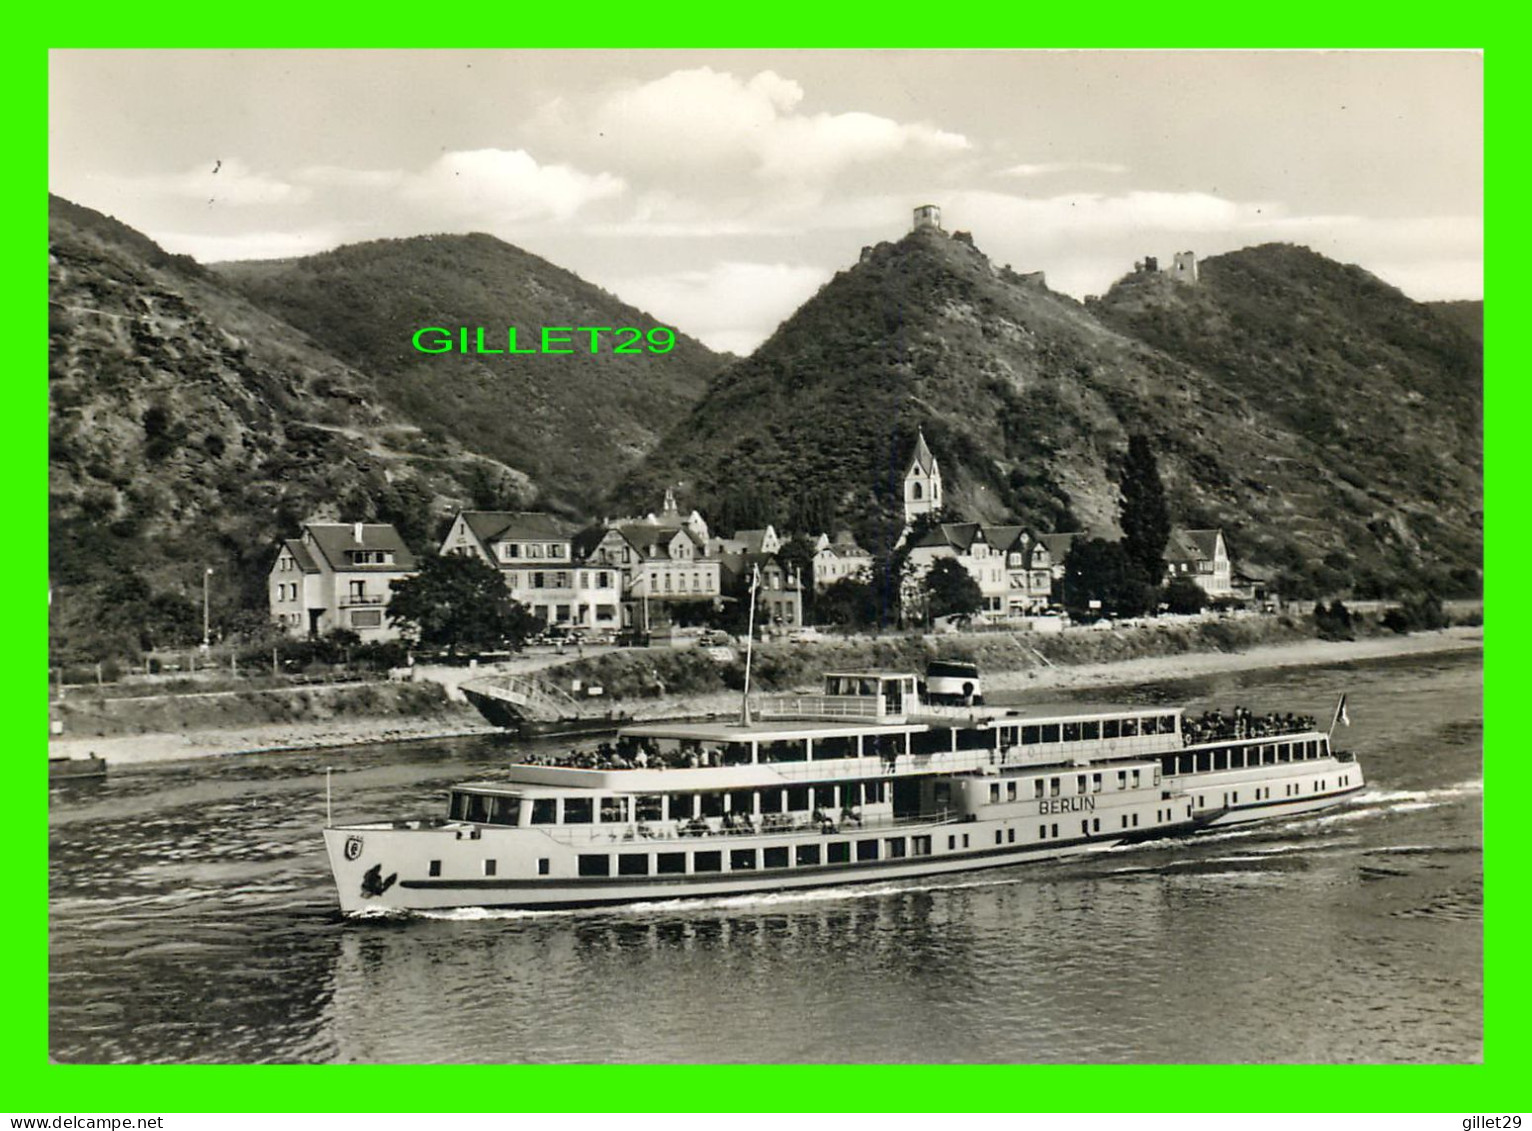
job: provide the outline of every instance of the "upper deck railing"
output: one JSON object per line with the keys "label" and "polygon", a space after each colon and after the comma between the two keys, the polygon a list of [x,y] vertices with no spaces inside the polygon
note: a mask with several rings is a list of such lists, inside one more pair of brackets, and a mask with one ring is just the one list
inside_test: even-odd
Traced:
{"label": "upper deck railing", "polygon": [[761,695],[755,702],[758,716],[763,720],[800,719],[825,719],[876,720],[881,717],[880,708],[882,700],[874,696],[836,696],[820,694]]}

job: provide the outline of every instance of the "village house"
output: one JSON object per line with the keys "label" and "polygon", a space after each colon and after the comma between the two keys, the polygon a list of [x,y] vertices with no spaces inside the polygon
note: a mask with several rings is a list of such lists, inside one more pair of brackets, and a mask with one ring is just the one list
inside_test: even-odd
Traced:
{"label": "village house", "polygon": [[796,627],[803,624],[802,581],[796,570],[782,563],[774,554],[754,552],[722,554],[719,558],[726,591],[743,603],[748,601],[754,570],[759,569],[760,577],[756,595],[756,626],[761,627]]}
{"label": "village house", "polygon": [[597,630],[618,628],[621,604],[618,571],[600,565],[592,566],[576,553],[574,539],[553,516],[540,512],[461,511],[457,514],[441,546],[441,553],[476,556],[500,570],[512,598],[527,608],[532,615],[546,624],[584,627]]}
{"label": "village house", "polygon": [[816,541],[812,563],[813,574],[812,583],[815,591],[822,591],[836,582],[848,577],[856,577],[872,568],[873,560],[871,555],[857,544],[850,532],[841,532],[833,542],[827,534],[821,534]]}
{"label": "village house", "polygon": [[604,522],[581,532],[576,544],[587,565],[613,568],[620,585],[623,625],[648,629],[669,619],[669,611],[674,605],[719,601],[723,592],[719,560],[708,553],[709,533],[706,522],[696,510],[682,518],[672,490],[667,490],[662,514]]}
{"label": "village house", "polygon": [[1165,548],[1164,557],[1166,568],[1165,580],[1167,584],[1179,578],[1191,578],[1211,599],[1236,597],[1233,581],[1233,569],[1221,529],[1193,530],[1173,527]]}
{"label": "village house", "polygon": [[1042,537],[1034,537],[1021,526],[963,522],[938,524],[925,533],[908,552],[917,580],[941,557],[957,559],[978,584],[984,600],[982,611],[989,619],[1008,619],[1043,613],[1052,602],[1053,580],[1053,556]]}
{"label": "village house", "polygon": [[391,524],[347,524],[308,523],[298,538],[284,540],[268,577],[270,616],[291,635],[318,636],[340,628],[354,632],[365,642],[389,641],[399,637],[399,630],[388,623],[386,611],[394,583],[416,573],[416,559]]}

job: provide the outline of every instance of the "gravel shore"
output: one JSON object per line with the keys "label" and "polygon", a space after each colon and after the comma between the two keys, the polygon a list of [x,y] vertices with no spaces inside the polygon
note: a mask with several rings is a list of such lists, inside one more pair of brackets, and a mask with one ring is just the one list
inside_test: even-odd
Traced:
{"label": "gravel shore", "polygon": [[[323,722],[198,729],[180,733],[51,739],[49,755],[83,757],[92,752],[107,759],[109,766],[171,761],[215,756],[309,749],[494,733],[496,729],[467,707],[446,717],[331,719]],[[1311,641],[1258,647],[1239,653],[1195,653],[1019,671],[986,671],[984,677],[986,692],[1100,687],[1192,677],[1222,671],[1305,666],[1419,654],[1483,649],[1483,628],[1458,627],[1435,632],[1338,642]],[[631,706],[639,718],[733,713],[739,705],[737,692],[643,700]]]}

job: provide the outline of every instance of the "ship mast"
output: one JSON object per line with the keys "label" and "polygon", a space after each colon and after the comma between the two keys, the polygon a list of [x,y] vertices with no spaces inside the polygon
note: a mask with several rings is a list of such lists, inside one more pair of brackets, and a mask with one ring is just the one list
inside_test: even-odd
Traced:
{"label": "ship mast", "polygon": [[751,718],[749,701],[751,670],[753,651],[753,630],[757,589],[760,578],[759,566],[755,565],[753,569],[750,591],[750,604],[747,633],[747,651],[741,715],[741,725],[747,727],[751,726]]}

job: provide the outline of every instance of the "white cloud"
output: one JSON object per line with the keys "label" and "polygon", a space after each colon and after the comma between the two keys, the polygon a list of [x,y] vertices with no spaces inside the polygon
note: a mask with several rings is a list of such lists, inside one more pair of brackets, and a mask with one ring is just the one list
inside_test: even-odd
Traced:
{"label": "white cloud", "polygon": [[303,203],[310,198],[310,190],[275,176],[251,170],[238,159],[223,160],[214,158],[196,168],[173,174],[143,175],[108,175],[90,178],[108,192],[132,199],[164,197],[235,206]]}
{"label": "white cloud", "polygon": [[628,276],[611,280],[605,284],[624,299],[707,343],[713,349],[727,350],[743,356],[753,351],[774,329],[830,278],[832,271],[811,265],[725,261],[705,269],[661,274]]}
{"label": "white cloud", "polygon": [[1120,164],[1105,162],[1050,162],[1052,163],[1019,164],[998,171],[1000,175],[1027,178],[1074,172],[1095,172],[1113,174],[1122,174],[1128,172],[1128,166]]}
{"label": "white cloud", "polygon": [[484,223],[546,218],[566,221],[591,202],[622,195],[627,190],[623,180],[604,172],[589,174],[563,164],[542,165],[525,150],[482,149],[444,153],[423,171],[405,177],[398,190],[403,200],[452,213],[480,218]]}
{"label": "white cloud", "polygon": [[315,229],[302,230],[259,231],[230,235],[176,231],[156,231],[154,237],[163,248],[174,254],[187,254],[204,263],[251,259],[274,259],[311,255],[336,247],[344,238],[333,229]]}
{"label": "white cloud", "polygon": [[733,166],[773,181],[804,179],[821,182],[847,166],[895,156],[939,155],[967,149],[967,138],[923,124],[911,124],[860,111],[803,114],[798,108],[806,96],[798,83],[766,70],[746,79],[705,67],[676,71],[656,80],[615,91],[593,108],[585,122],[566,104],[560,104],[554,117],[533,124],[535,129],[576,135],[624,167],[649,170],[702,167],[715,171]]}

